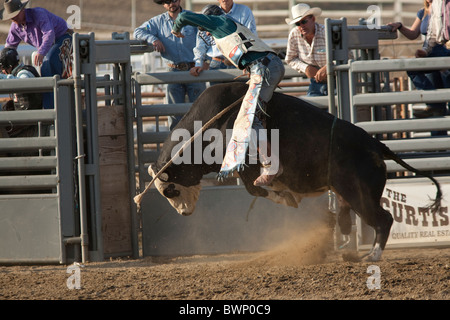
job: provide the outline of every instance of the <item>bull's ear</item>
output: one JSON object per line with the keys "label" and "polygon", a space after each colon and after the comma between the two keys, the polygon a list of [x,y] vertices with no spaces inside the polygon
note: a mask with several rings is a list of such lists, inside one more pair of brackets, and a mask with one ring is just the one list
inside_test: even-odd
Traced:
{"label": "bull's ear", "polygon": [[[148,169],[148,172],[151,177],[155,177],[159,171],[156,166],[155,164],[151,164]],[[160,174],[158,178],[162,181],[165,182],[167,182],[169,179],[169,173],[165,171]]]}
{"label": "bull's ear", "polygon": [[169,177],[168,173],[164,172],[160,174],[159,179],[164,182],[168,182],[169,178]]}

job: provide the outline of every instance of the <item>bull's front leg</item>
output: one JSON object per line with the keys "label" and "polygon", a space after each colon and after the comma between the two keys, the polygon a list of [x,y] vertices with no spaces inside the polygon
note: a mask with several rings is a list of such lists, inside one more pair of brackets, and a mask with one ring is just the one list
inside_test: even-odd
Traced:
{"label": "bull's front leg", "polygon": [[296,208],[298,208],[298,205],[296,200],[294,196],[288,191],[279,191],[267,190],[269,195],[265,198],[272,200],[273,202]]}
{"label": "bull's front leg", "polygon": [[267,189],[260,187],[254,186],[253,183],[256,175],[252,174],[250,168],[248,168],[241,172],[240,171],[240,176],[248,192],[253,196],[266,198],[276,203],[296,208],[298,208],[298,203],[295,198],[290,192],[286,190],[276,191]]}

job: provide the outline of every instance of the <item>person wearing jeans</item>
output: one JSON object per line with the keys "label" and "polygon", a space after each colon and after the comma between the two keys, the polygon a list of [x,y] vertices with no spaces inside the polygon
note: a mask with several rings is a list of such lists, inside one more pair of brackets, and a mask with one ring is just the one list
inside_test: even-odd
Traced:
{"label": "person wearing jeans", "polygon": [[[134,37],[139,40],[144,40],[148,43],[153,45],[155,51],[160,52],[163,60],[167,65],[169,72],[189,71],[194,65],[194,56],[193,49],[196,44],[197,28],[189,26],[183,29],[183,38],[175,37],[171,32],[174,22],[179,14],[187,10],[182,9],[181,4],[181,0],[154,0],[155,3],[162,4],[167,11],[150,19],[150,20],[144,23],[134,31]],[[184,103],[187,95],[189,102],[194,102],[198,97],[206,88],[205,82],[197,82],[195,83],[172,83],[167,85],[166,95],[168,104]],[[177,123],[181,120],[182,116],[173,115],[169,117],[169,124],[170,130],[173,130]]]}
{"label": "person wearing jeans", "polygon": [[[255,137],[251,137],[252,127],[256,130],[256,135],[263,127],[261,120],[261,114],[265,114],[267,102],[271,99],[274,91],[279,83],[283,79],[285,71],[283,63],[270,47],[246,27],[221,13],[218,7],[211,11],[211,15],[199,14],[188,12],[180,14],[175,21],[172,33],[178,37],[183,37],[181,30],[189,26],[194,26],[209,33],[214,39],[217,47],[228,61],[241,70],[245,70],[251,75],[248,84],[248,89],[244,97],[236,119],[234,123],[232,137],[227,147],[225,156],[219,174],[219,178],[226,177],[236,170],[242,170],[245,164],[246,155],[250,144],[256,144]],[[278,154],[270,154],[258,148],[262,168],[260,176],[254,182],[254,186],[269,186],[275,178],[282,174],[283,170]],[[270,145],[267,140],[267,149],[270,150]]]}
{"label": "person wearing jeans", "polygon": [[[433,1],[431,0],[424,0],[424,6],[417,13],[416,19],[410,27],[405,26],[400,22],[389,23],[388,26],[392,27],[392,32],[397,30],[409,40],[413,40],[421,35],[426,37],[423,48],[416,51],[416,57],[420,58],[425,57],[441,57],[450,56],[450,50],[447,49],[444,44],[429,40],[430,36],[430,22],[432,18],[432,12],[431,7],[438,4],[438,0]],[[431,70],[427,71],[406,71],[409,77],[418,90],[433,90],[449,87],[449,81],[448,70]],[[439,103],[428,103],[426,108],[422,110],[414,110],[413,116],[417,118],[424,118],[444,116],[447,114],[447,102],[441,102]],[[431,131],[432,136],[446,135],[447,131]],[[442,1],[438,8],[441,9]]]}
{"label": "person wearing jeans", "polygon": [[[194,49],[194,55],[195,67],[190,70],[191,75],[195,76],[199,76],[202,71],[206,70],[233,69],[236,67],[228,61],[217,48],[213,38],[204,31],[199,31],[197,38],[197,43]],[[203,8],[201,13],[206,15],[217,14],[222,14],[245,26],[253,33],[257,36],[256,24],[254,16],[250,8],[246,5],[234,3],[234,0],[218,0],[220,6],[214,5],[208,5]],[[210,82],[210,85],[214,85],[222,82]],[[217,10],[217,12],[212,12],[213,10]]]}
{"label": "person wearing jeans", "polygon": [[[62,79],[69,78],[72,74],[72,63],[73,57],[72,36],[73,32],[68,26],[65,20],[43,8],[26,8],[28,1],[21,2],[20,0],[5,0],[4,7],[0,12],[1,20],[12,20],[6,41],[5,47],[16,49],[22,41],[31,45],[37,49],[33,56],[33,65],[37,67],[41,67],[41,77],[51,77],[58,74]],[[53,93],[43,93],[43,105],[45,109],[54,109]]]}
{"label": "person wearing jeans", "polygon": [[292,29],[289,34],[285,60],[287,64],[295,70],[305,74],[310,80],[310,85],[308,89],[307,96],[323,96],[327,94],[326,54],[325,29],[323,25],[316,23],[316,18],[322,13],[321,9],[316,7],[312,8],[306,4],[298,4],[292,7],[292,15],[293,19],[285,19],[288,24],[295,24],[296,27]]}

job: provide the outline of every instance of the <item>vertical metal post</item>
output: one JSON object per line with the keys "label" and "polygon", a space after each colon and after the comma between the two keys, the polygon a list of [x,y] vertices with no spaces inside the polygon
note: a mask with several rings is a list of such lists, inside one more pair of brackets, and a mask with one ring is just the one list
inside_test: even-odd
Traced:
{"label": "vertical metal post", "polygon": [[352,72],[351,63],[350,61],[350,66],[348,74],[349,82],[349,97],[350,117],[350,121],[351,123],[355,123],[357,121],[356,116],[356,107],[355,109],[353,98],[356,93],[356,75]]}
{"label": "vertical metal post", "polygon": [[134,30],[136,29],[136,0],[131,0],[131,29]]}
{"label": "vertical metal post", "polygon": [[[105,94],[106,96],[110,96],[111,94],[111,87],[108,83],[104,88]],[[105,79],[107,83],[108,82],[111,80],[109,74],[106,74],[103,78],[104,81]],[[109,98],[105,100],[105,105],[107,106],[111,106],[111,98]]]}
{"label": "vertical metal post", "polygon": [[96,260],[103,260],[103,252],[102,219],[101,202],[100,181],[99,148],[97,109],[96,63],[96,53],[95,34],[91,32],[88,36],[88,49],[87,56],[83,61],[83,67],[86,111],[87,145],[88,150],[87,155],[87,161],[89,170],[88,175],[88,180],[90,188],[90,208],[92,228],[90,230],[93,242],[91,246],[92,252],[96,254]]}
{"label": "vertical metal post", "polygon": [[[139,113],[142,106],[141,85],[136,81],[134,81],[135,87],[134,85],[135,91],[135,99],[136,103],[135,106],[136,128],[137,134],[136,132],[137,140],[137,154],[139,159],[141,159],[143,155],[143,147],[140,141],[140,137],[142,136],[143,130],[143,122],[142,118]],[[139,176],[139,188],[140,192],[143,192],[145,188],[145,178],[144,180],[145,171],[140,161],[138,166]]]}
{"label": "vertical metal post", "polygon": [[87,209],[86,201],[85,180],[85,155],[83,141],[83,125],[82,112],[81,81],[81,58],[80,49],[79,36],[76,32],[73,36],[73,53],[74,57],[73,62],[73,74],[75,94],[75,107],[76,127],[77,149],[77,156],[76,156],[78,168],[79,199],[80,213],[80,230],[82,258],[83,263],[88,260],[88,246]]}
{"label": "vertical metal post", "polygon": [[[340,118],[345,120],[350,121],[350,113],[348,107],[350,103],[349,98],[348,81],[348,71],[340,69],[337,73],[335,70],[335,66],[342,65],[347,63],[349,50],[348,47],[348,34],[346,18],[342,18],[339,20],[332,20],[327,18],[325,19],[326,31],[326,43],[327,65],[328,96],[330,113],[336,115]],[[334,99],[335,89],[338,100],[338,105],[336,111]]]}
{"label": "vertical metal post", "polygon": [[334,66],[332,37],[331,35],[332,31],[332,23],[330,18],[325,18],[326,51],[327,65],[327,74],[328,96],[328,110],[330,114],[336,115],[335,97],[334,93],[335,89]]}
{"label": "vertical metal post", "polygon": [[[75,189],[78,184],[74,175],[74,158],[76,153],[75,138],[75,131],[73,126],[75,111],[74,91],[73,82],[70,85],[68,80],[59,81],[59,76],[55,76],[55,91],[57,94],[55,97],[55,107],[57,121],[55,123],[54,134],[57,138],[57,142],[56,152],[58,161],[57,172],[59,178],[58,195],[60,213],[60,217],[62,228],[61,232],[64,239],[63,256],[63,263],[67,263],[66,258],[68,255],[68,246],[72,246],[74,261],[80,261],[81,252],[80,248],[81,238],[76,236],[81,234],[80,225],[79,209],[74,206],[75,202],[79,203],[76,197]],[[77,238],[79,242],[67,242],[67,238]]]}
{"label": "vertical metal post", "polygon": [[[348,71],[341,70],[338,75],[338,84],[337,88],[339,93],[338,96],[339,100],[338,101],[340,107],[341,113],[341,118],[345,120],[350,121],[350,109],[349,90],[348,85],[349,81],[348,76]],[[336,48],[335,50],[339,49],[339,57],[335,57],[336,59],[337,65],[341,65],[347,63],[349,51],[348,46],[348,36],[347,23],[346,18],[342,18],[341,28],[340,33],[341,34],[339,43],[336,43]]]}
{"label": "vertical metal post", "polygon": [[185,3],[185,5],[187,10],[192,10],[192,0],[186,0]]}
{"label": "vertical metal post", "polygon": [[[122,75],[124,96],[125,118],[126,125],[127,147],[128,174],[130,199],[132,199],[136,193],[135,167],[134,146],[134,129],[133,131],[134,114],[131,91],[132,86],[131,77],[131,63],[129,62],[126,64],[122,64]],[[131,200],[130,204],[131,220],[131,237],[133,257],[135,258],[139,258],[139,231],[140,225],[135,202]]]}

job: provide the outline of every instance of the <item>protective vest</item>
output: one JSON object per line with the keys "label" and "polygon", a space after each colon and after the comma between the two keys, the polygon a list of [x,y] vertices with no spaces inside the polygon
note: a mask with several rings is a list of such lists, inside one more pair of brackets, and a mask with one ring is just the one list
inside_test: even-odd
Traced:
{"label": "protective vest", "polygon": [[[42,93],[19,93],[15,94],[14,101],[14,106],[15,110],[42,109]],[[33,66],[25,65],[21,65],[13,70],[13,75],[16,76],[18,75],[20,71],[25,70],[30,72],[36,77],[41,77],[37,71]]]}
{"label": "protective vest", "polygon": [[236,23],[238,29],[233,33],[225,37],[219,39],[215,38],[216,45],[226,58],[234,65],[238,68],[243,68],[239,63],[241,59],[244,54],[250,51],[259,52],[274,52],[269,46],[256,36],[247,28],[240,24]]}

